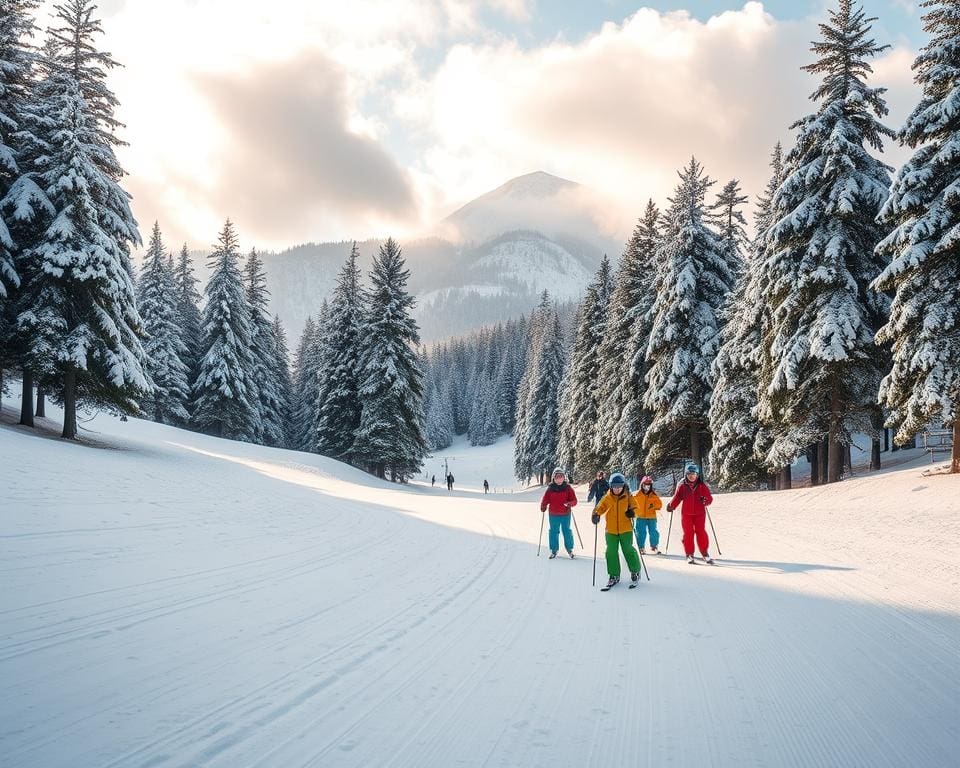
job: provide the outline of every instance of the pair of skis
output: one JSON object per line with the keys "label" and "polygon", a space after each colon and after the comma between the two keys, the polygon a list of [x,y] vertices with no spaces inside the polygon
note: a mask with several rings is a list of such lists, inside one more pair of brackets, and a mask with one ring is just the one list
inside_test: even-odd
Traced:
{"label": "pair of skis", "polygon": [[[600,591],[608,591],[618,584],[619,584],[619,579],[618,581],[600,588]],[[636,588],[639,584],[639,579],[636,581],[629,584],[628,589],[632,589]]]}

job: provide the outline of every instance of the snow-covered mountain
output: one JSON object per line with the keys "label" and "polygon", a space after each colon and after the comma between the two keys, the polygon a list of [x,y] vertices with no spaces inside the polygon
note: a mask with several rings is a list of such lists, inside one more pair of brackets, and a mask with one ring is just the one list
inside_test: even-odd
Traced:
{"label": "snow-covered mountain", "polygon": [[[462,206],[437,225],[438,236],[400,242],[411,273],[410,288],[418,297],[417,316],[425,342],[438,339],[529,312],[544,289],[560,300],[576,300],[583,292],[605,252],[616,257],[623,245],[605,236],[596,222],[598,203],[588,188],[541,171],[518,177]],[[339,269],[350,250],[350,242],[306,244],[277,253],[263,253],[273,310],[282,317],[293,340],[298,336],[308,315],[316,314],[323,299],[331,292]],[[364,270],[381,242],[372,239],[359,244]]]}

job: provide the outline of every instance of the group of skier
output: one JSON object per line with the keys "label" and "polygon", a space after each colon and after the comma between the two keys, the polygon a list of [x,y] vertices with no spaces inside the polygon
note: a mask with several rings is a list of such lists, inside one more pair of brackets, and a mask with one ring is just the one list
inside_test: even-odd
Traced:
{"label": "group of skier", "polygon": [[[590,486],[587,501],[595,504],[591,520],[595,526],[605,518],[606,563],[609,579],[604,591],[619,583],[621,572],[621,550],[630,572],[632,587],[640,580],[641,554],[646,551],[646,541],[649,536],[651,554],[660,554],[657,515],[664,503],[654,489],[653,478],[644,475],[636,492],[632,494],[623,473],[614,472],[607,481],[604,471],[599,471]],[[680,508],[683,535],[682,540],[687,562],[694,564],[695,543],[705,563],[714,564],[709,552],[709,539],[705,528],[707,508],[713,501],[712,493],[701,477],[700,468],[692,461],[684,466],[684,479],[679,483],[671,500],[666,506],[667,513]],[[571,528],[572,508],[578,504],[576,493],[567,480],[566,471],[557,467],[539,505],[542,513],[549,511],[549,547],[551,560],[557,556],[561,532],[567,553],[572,559],[574,540]]]}

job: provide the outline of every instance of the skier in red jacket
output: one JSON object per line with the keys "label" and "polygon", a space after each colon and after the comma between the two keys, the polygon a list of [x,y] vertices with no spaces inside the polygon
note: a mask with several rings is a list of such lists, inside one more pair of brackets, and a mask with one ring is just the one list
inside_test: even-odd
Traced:
{"label": "skier in red jacket", "polygon": [[700,478],[700,468],[691,461],[685,467],[685,479],[678,484],[675,494],[666,508],[670,513],[680,505],[683,536],[682,541],[688,563],[694,564],[694,538],[704,561],[710,565],[714,562],[709,553],[709,538],[705,529],[706,515],[706,507],[712,503],[713,499],[710,489]]}
{"label": "skier in red jacket", "polygon": [[551,551],[550,559],[556,558],[559,544],[559,533],[562,528],[565,546],[570,557],[574,557],[573,549],[574,540],[571,528],[571,508],[577,504],[577,498],[574,489],[566,481],[566,476],[564,470],[558,467],[553,472],[553,481],[547,488],[541,500],[541,511],[549,510],[549,547]]}

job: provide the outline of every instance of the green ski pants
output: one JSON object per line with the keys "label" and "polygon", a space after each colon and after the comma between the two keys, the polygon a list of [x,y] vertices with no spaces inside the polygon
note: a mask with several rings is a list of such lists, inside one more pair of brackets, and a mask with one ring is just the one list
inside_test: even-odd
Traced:
{"label": "green ski pants", "polygon": [[615,578],[619,578],[621,573],[621,563],[619,553],[621,547],[628,566],[631,573],[639,572],[641,567],[639,555],[633,543],[634,539],[632,530],[619,534],[605,533],[606,545],[606,560],[608,575]]}

